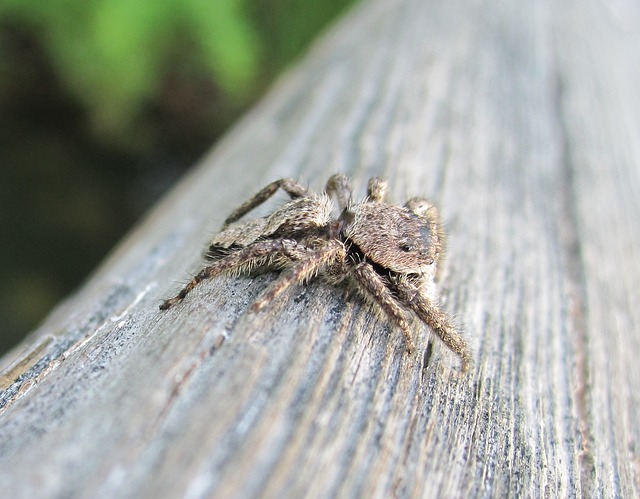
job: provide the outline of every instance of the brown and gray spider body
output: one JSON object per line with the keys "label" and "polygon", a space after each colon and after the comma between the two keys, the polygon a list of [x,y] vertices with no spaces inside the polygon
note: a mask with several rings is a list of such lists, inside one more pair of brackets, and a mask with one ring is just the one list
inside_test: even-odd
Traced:
{"label": "brown and gray spider body", "polygon": [[[444,237],[436,207],[422,198],[412,198],[401,207],[385,203],[386,183],[375,177],[369,180],[367,197],[360,203],[352,203],[349,181],[345,176],[337,174],[329,178],[324,193],[311,192],[293,180],[283,178],[268,185],[232,213],[224,223],[221,232],[214,237],[206,253],[210,264],[202,270],[173,298],[165,300],[159,309],[166,310],[178,303],[202,281],[223,273],[248,273],[255,269],[268,268],[282,270],[278,279],[258,297],[252,306],[253,312],[261,309],[292,285],[305,282],[319,273],[332,284],[350,280],[402,330],[408,351],[414,350],[410,315],[414,314],[434,331],[447,346],[461,358],[463,372],[470,365],[470,356],[465,342],[446,313],[439,308],[435,282],[438,266],[442,259]],[[268,216],[248,221],[238,220],[271,197],[279,189],[284,190],[292,199]],[[337,200],[341,213],[336,219],[332,215],[331,195]]]}

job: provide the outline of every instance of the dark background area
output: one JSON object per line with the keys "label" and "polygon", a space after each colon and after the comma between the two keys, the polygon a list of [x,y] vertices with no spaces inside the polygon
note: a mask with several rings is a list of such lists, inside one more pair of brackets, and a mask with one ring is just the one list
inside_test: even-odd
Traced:
{"label": "dark background area", "polygon": [[237,117],[256,100],[283,69],[296,60],[319,31],[354,0],[229,0],[152,2],[147,0],[65,1],[8,0],[0,5],[0,252],[0,355],[21,340],[63,297],[73,291],[144,212],[217,140]]}

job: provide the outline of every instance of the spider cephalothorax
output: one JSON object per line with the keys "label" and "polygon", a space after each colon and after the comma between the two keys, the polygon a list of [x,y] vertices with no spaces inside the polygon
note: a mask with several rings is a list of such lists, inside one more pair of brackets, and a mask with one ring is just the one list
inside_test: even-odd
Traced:
{"label": "spider cephalothorax", "polygon": [[[432,204],[422,198],[412,198],[401,207],[384,202],[386,183],[375,177],[368,182],[368,197],[358,203],[352,203],[348,178],[338,174],[330,178],[323,193],[311,192],[293,180],[283,179],[271,183],[233,212],[226,220],[221,231],[212,240],[205,256],[211,263],[199,273],[173,298],[164,301],[160,308],[166,310],[179,302],[202,281],[223,273],[248,273],[255,269],[270,268],[283,270],[280,276],[251,306],[254,311],[262,308],[292,285],[304,282],[319,273],[331,283],[351,282],[382,310],[402,330],[408,351],[414,350],[409,314],[413,313],[433,330],[449,348],[461,358],[463,371],[469,367],[470,357],[465,343],[446,313],[439,308],[435,280],[443,249],[443,234],[437,211]],[[281,187],[292,199],[268,216],[241,222],[242,217],[271,197]],[[332,215],[331,196],[336,197],[341,214],[335,219]]]}

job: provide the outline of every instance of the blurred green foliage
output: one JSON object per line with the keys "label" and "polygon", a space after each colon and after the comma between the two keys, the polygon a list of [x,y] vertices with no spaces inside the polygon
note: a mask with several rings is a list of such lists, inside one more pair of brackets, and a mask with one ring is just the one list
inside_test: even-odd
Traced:
{"label": "blurred green foliage", "polygon": [[31,329],[54,304],[71,291],[164,190],[169,187],[261,93],[281,70],[302,53],[318,31],[355,0],[0,0],[0,231],[0,354]]}
{"label": "blurred green foliage", "polygon": [[167,70],[188,46],[188,62],[210,76],[222,90],[227,98],[241,103],[247,100],[307,45],[324,25],[354,0],[161,0],[4,0],[0,5],[0,21],[15,23],[37,34],[58,77],[89,111],[91,122],[100,133],[126,135],[131,125],[131,119],[158,91]]}
{"label": "blurred green foliage", "polygon": [[278,72],[293,59],[299,55],[302,48],[306,47],[323,27],[338,13],[354,2],[353,0],[248,0],[247,4],[251,19],[259,34],[259,42],[267,55],[267,59],[271,65],[266,71]]}
{"label": "blurred green foliage", "polygon": [[230,98],[244,98],[257,75],[260,44],[248,18],[243,0],[164,0],[156,2],[145,0],[5,0],[0,6],[0,18],[16,21],[38,34],[57,74],[63,82],[90,112],[93,124],[105,133],[127,129],[131,118],[157,90],[167,66],[185,40],[193,45],[197,65],[210,74]]}

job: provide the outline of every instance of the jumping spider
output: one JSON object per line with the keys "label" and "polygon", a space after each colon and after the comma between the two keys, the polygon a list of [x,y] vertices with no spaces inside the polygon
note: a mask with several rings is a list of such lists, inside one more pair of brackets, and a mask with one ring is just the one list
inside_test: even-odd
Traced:
{"label": "jumping spider", "polygon": [[[202,281],[223,273],[248,273],[257,268],[281,269],[282,273],[272,286],[266,289],[252,305],[252,311],[260,310],[292,285],[305,282],[320,273],[331,285],[347,280],[354,284],[400,327],[408,350],[413,351],[412,329],[407,315],[412,312],[433,330],[448,347],[460,357],[463,372],[470,366],[470,356],[465,342],[446,313],[439,308],[435,280],[439,264],[442,259],[444,236],[436,208],[425,199],[412,198],[401,207],[384,202],[387,183],[373,176],[369,181],[367,197],[360,203],[352,203],[349,179],[337,173],[328,179],[324,193],[313,193],[291,179],[282,179],[271,183],[239,207],[226,219],[220,233],[214,236],[205,255],[210,264],[199,272],[174,298],[167,299],[159,308],[165,310],[178,303]],[[268,216],[238,223],[242,217],[274,195],[279,189],[284,190],[292,199]],[[336,198],[341,212],[338,218],[333,218],[331,196]]]}

